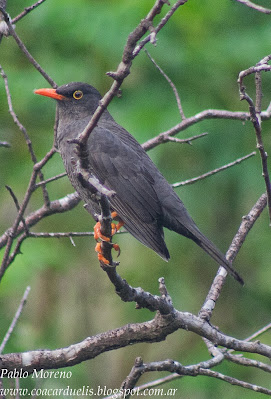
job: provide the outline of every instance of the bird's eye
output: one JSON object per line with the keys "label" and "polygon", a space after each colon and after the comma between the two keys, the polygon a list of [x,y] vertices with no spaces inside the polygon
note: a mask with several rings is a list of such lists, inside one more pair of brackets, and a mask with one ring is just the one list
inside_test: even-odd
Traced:
{"label": "bird's eye", "polygon": [[83,96],[83,92],[79,90],[76,90],[73,94],[74,99],[78,100],[82,98]]}

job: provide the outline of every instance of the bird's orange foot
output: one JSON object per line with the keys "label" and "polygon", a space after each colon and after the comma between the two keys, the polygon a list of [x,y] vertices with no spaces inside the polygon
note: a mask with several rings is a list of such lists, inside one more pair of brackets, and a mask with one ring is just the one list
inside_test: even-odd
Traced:
{"label": "bird's orange foot", "polygon": [[96,244],[95,249],[95,250],[98,254],[98,260],[102,262],[107,265],[109,265],[109,260],[108,260],[103,256],[101,244],[100,242]]}
{"label": "bird's orange foot", "polygon": [[[119,245],[111,243],[111,238],[114,234],[116,234],[119,229],[124,225],[124,221],[120,221],[116,224],[111,222],[111,237],[108,237],[102,234],[101,231],[101,223],[99,222],[98,221],[94,227],[94,238],[97,242],[99,240],[104,241],[112,245],[112,246],[118,253],[117,257],[118,256],[120,255],[120,249]],[[101,242],[98,242],[95,248],[95,250],[98,254],[98,260],[102,262],[108,266],[110,262],[105,258],[103,254]],[[112,219],[117,217],[117,213],[116,212],[112,212],[111,217],[112,215]]]}
{"label": "bird's orange foot", "polygon": [[110,242],[110,237],[105,237],[107,236],[102,235],[101,230],[101,223],[99,222],[97,222],[94,227],[94,238],[97,242],[98,239],[104,240],[102,241]]}
{"label": "bird's orange foot", "polygon": [[[110,238],[106,236],[102,235],[101,230],[101,223],[99,222],[97,222],[94,227],[94,238],[97,242],[98,239],[100,239],[103,241],[110,242]],[[119,221],[117,224],[113,223],[111,223],[111,236],[112,236],[117,233],[124,224],[124,222],[123,221]],[[114,211],[111,215],[112,219],[116,218],[118,215],[116,214],[118,213]]]}
{"label": "bird's orange foot", "polygon": [[[116,224],[112,223],[111,228],[112,226],[112,235],[113,235],[120,230],[120,228],[124,226],[124,222],[121,220]],[[115,211],[111,213],[112,220],[113,219],[115,218],[118,217],[117,211],[116,213]],[[114,234],[113,232],[114,229]]]}
{"label": "bird's orange foot", "polygon": [[[102,245],[100,242],[96,244],[95,249],[95,250],[98,254],[98,260],[102,262],[106,265],[109,265],[109,260],[104,257],[103,254],[102,249]],[[120,248],[118,244],[112,244],[112,246],[117,252],[118,250],[118,257],[120,254]]]}

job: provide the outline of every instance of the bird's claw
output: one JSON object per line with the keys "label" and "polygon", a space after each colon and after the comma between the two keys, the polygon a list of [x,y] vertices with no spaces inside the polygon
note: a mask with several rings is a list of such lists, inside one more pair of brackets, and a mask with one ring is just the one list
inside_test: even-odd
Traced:
{"label": "bird's claw", "polygon": [[[100,242],[98,242],[95,247],[95,250],[98,254],[98,260],[102,262],[106,265],[110,265],[110,264],[109,260],[104,257],[103,254],[102,247],[102,243]],[[117,258],[120,254],[120,248],[118,244],[116,244],[110,243],[114,249],[114,250],[118,251],[118,253]]]}
{"label": "bird's claw", "polygon": [[[114,234],[116,234],[119,230],[124,224],[124,222],[120,221],[116,224],[111,222],[111,237],[108,237],[102,234],[101,231],[101,223],[97,222],[94,227],[94,238],[96,241],[100,241],[105,242],[111,245],[118,253],[117,257],[119,257],[120,253],[120,248],[118,244],[114,244],[111,242],[111,238]],[[105,264],[105,265],[109,265],[110,264],[109,260],[104,257],[102,249],[102,244],[101,242],[97,242],[97,244],[95,248],[95,250],[98,254],[98,260]],[[118,217],[116,212],[112,212],[112,218]]]}

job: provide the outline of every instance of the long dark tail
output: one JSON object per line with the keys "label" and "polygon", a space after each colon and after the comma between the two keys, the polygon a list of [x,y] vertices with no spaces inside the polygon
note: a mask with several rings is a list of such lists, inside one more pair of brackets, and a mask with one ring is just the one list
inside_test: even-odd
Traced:
{"label": "long dark tail", "polygon": [[244,282],[240,275],[238,274],[232,266],[231,262],[227,260],[222,252],[216,248],[217,247],[198,230],[196,235],[194,233],[192,239],[207,253],[220,265],[222,265],[240,284],[244,285]]}

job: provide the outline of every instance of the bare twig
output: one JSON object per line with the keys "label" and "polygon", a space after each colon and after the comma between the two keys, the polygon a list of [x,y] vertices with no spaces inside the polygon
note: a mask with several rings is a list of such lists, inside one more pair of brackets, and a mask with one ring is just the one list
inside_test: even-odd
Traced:
{"label": "bare twig", "polygon": [[[268,157],[264,147],[262,136],[261,119],[261,99],[262,95],[261,82],[260,72],[265,71],[271,71],[271,66],[266,63],[271,59],[271,54],[263,59],[255,66],[248,69],[239,73],[238,81],[240,94],[240,100],[246,100],[249,106],[250,118],[255,130],[257,142],[257,147],[261,156],[263,177],[264,177],[266,188],[269,214],[270,226],[271,224],[271,185],[268,168],[267,157]],[[245,77],[251,74],[255,74],[256,96],[256,103],[255,107],[253,101],[246,92],[246,89],[243,83],[244,77]]]}
{"label": "bare twig", "polygon": [[[267,197],[264,193],[258,200],[251,210],[248,215],[244,216],[239,228],[227,252],[226,257],[228,260],[233,261],[237,255],[241,247],[244,242],[247,235],[253,226],[256,221],[259,217],[266,206],[267,202]],[[202,307],[199,313],[199,316],[205,319],[209,320],[211,316],[216,303],[218,299],[222,288],[227,274],[226,270],[222,267],[220,267],[216,276],[214,279],[208,294]]]}
{"label": "bare twig", "polygon": [[9,31],[10,35],[14,38],[17,44],[22,51],[28,59],[30,62],[40,73],[48,82],[52,87],[57,87],[57,85],[53,80],[43,69],[29,52],[24,44],[18,36],[15,31],[10,20],[9,16],[4,9],[0,7],[0,10],[4,16],[5,21],[9,29]]}
{"label": "bare twig", "polygon": [[[181,312],[168,305],[166,299],[150,295],[140,304],[148,307],[153,296],[153,306],[160,308],[154,319],[146,322],[130,324],[87,338],[81,342],[72,345],[68,347],[54,350],[38,350],[17,354],[11,353],[0,356],[0,367],[8,370],[21,369],[27,371],[32,372],[34,368],[38,371],[43,368],[48,369],[58,368],[72,366],[88,359],[92,359],[103,353],[123,347],[138,343],[147,342],[158,342],[163,340],[170,334],[179,329],[196,333],[197,335],[205,337],[216,345],[242,352],[255,353],[270,358],[271,356],[271,347],[258,341],[252,342],[243,341],[225,334],[210,325],[210,323],[188,312]],[[171,371],[175,371],[190,375],[189,365],[183,369],[171,369]],[[160,310],[164,311],[165,305],[169,312],[162,316]],[[196,371],[192,369],[192,374]],[[209,365],[211,361],[207,361]]]}
{"label": "bare twig", "polygon": [[6,148],[10,147],[10,143],[9,143],[5,141],[0,141],[0,147],[8,147]]}
{"label": "bare twig", "polygon": [[258,337],[266,332],[271,329],[271,323],[268,324],[264,327],[259,330],[251,335],[244,340],[249,341],[250,341],[256,338],[258,338]]}
{"label": "bare twig", "polygon": [[191,142],[199,138],[205,137],[205,136],[209,134],[206,132],[204,133],[203,133],[193,136],[190,137],[185,139],[180,139],[175,137],[167,136],[169,137],[164,136],[163,138],[164,142],[174,142],[183,144],[184,143],[191,144]]}
{"label": "bare twig", "polygon": [[28,236],[34,238],[62,238],[81,237],[89,237],[94,235],[94,232],[36,232],[29,232]]}
{"label": "bare twig", "polygon": [[19,14],[19,15],[12,19],[12,24],[15,24],[17,22],[30,12],[40,5],[47,0],[40,0],[30,6],[25,8],[24,11]]}
{"label": "bare twig", "polygon": [[[16,207],[17,211],[20,211],[20,206],[17,198],[15,194],[11,188],[12,187],[10,187],[6,185],[7,186],[5,186],[7,190],[8,190],[13,200]],[[29,233],[28,232],[28,229],[25,222],[24,218],[22,216],[22,223],[24,227],[25,232]]]}
{"label": "bare twig", "polygon": [[251,153],[232,162],[222,166],[223,167],[218,168],[206,173],[194,178],[185,180],[186,181],[178,182],[171,185],[174,187],[174,188],[186,185],[191,184],[204,179],[219,172],[229,168],[238,164],[251,157],[256,155],[256,153],[255,151]]}
{"label": "bare twig", "polygon": [[[18,127],[23,134],[25,140],[31,157],[31,159],[34,164],[37,163],[37,158],[34,151],[33,147],[32,142],[25,128],[21,123],[18,118],[13,108],[10,90],[9,91],[8,78],[0,64],[0,74],[2,77],[4,81],[7,99],[8,103],[9,111],[12,117],[14,122]],[[44,184],[42,188],[43,194],[44,202],[48,207],[50,203],[49,194]],[[44,180],[44,176],[41,170],[39,170],[38,175],[40,180],[42,181]]]}
{"label": "bare twig", "polygon": [[[128,398],[136,393],[138,394],[143,388],[146,393],[148,391],[146,387],[138,387],[134,388],[136,383],[143,373],[157,371],[166,371],[174,373],[171,379],[175,379],[182,376],[193,376],[193,377],[201,375],[220,379],[233,385],[235,385],[258,392],[264,393],[270,395],[271,391],[263,387],[245,382],[209,369],[221,363],[224,357],[220,352],[215,357],[207,361],[198,363],[198,364],[188,366],[184,366],[177,362],[172,360],[168,360],[159,362],[153,362],[144,364],[140,358],[136,359],[135,365],[121,388],[122,392],[116,398]],[[111,396],[103,399],[112,399],[112,396]],[[161,389],[160,393],[165,394]]]}
{"label": "bare twig", "polygon": [[271,390],[268,389],[257,385],[248,383],[229,376],[227,376],[221,373],[211,370],[200,369],[198,373],[198,375],[203,375],[219,379],[226,382],[230,383],[231,385],[235,385],[243,388],[251,390],[255,392],[263,393],[269,395],[271,395]]}
{"label": "bare twig", "polygon": [[138,44],[133,51],[133,57],[137,56],[144,46],[149,42],[150,42],[155,45],[155,41],[157,33],[161,30],[172,16],[177,10],[180,6],[184,5],[187,1],[188,0],[178,0],[171,8],[165,16],[165,17],[161,19],[160,23],[158,24],[156,28],[153,28],[151,33]]}
{"label": "bare twig", "polygon": [[66,176],[67,176],[67,173],[65,172],[63,173],[62,173],[51,178],[49,178],[40,182],[35,185],[35,189],[36,189],[41,186],[46,185],[46,184],[57,180]]}
{"label": "bare twig", "polygon": [[241,3],[250,8],[255,9],[255,10],[266,14],[270,14],[271,12],[271,10],[263,7],[248,0],[235,0],[240,3]]}
{"label": "bare twig", "polygon": [[232,350],[228,350],[230,351],[223,351],[225,359],[234,363],[237,364],[248,367],[253,367],[261,370],[268,373],[271,373],[271,366],[268,364],[261,362],[258,360],[251,359],[244,357],[240,354],[236,355],[232,354]]}
{"label": "bare twig", "polygon": [[182,119],[185,119],[185,117],[181,103],[181,100],[178,91],[176,87],[172,81],[166,74],[162,69],[156,62],[147,50],[145,48],[145,51],[147,55],[152,62],[162,75],[167,81],[171,87],[174,93],[178,107],[180,114]]}
{"label": "bare twig", "polygon": [[[23,235],[15,247],[18,252],[13,253],[12,257],[9,256],[13,242],[15,238],[18,233],[19,226],[22,221],[24,214],[26,208],[35,189],[36,181],[38,175],[41,169],[48,161],[52,157],[56,150],[53,147],[45,156],[43,159],[34,165],[31,177],[21,206],[13,225],[4,236],[7,238],[5,251],[0,270],[0,281],[11,261],[13,261],[17,253],[19,253],[20,247],[21,242],[26,238],[26,233]],[[47,209],[49,209],[46,204],[43,206]],[[23,229],[25,224],[22,224]]]}
{"label": "bare twig", "polygon": [[30,287],[28,286],[25,291],[19,306],[14,317],[10,326],[0,346],[0,353],[1,355],[3,351],[5,347],[5,346],[9,339],[16,325],[24,307],[26,303],[26,301],[30,291]]}
{"label": "bare twig", "polygon": [[9,110],[10,115],[11,115],[14,122],[18,127],[23,134],[23,135],[28,146],[32,161],[35,163],[37,162],[37,159],[35,155],[30,137],[29,137],[25,128],[21,123],[18,118],[13,108],[10,90],[9,91],[8,79],[6,74],[3,69],[1,65],[0,66],[0,74],[2,77],[4,82],[6,93]]}
{"label": "bare twig", "polygon": [[[61,213],[66,212],[74,208],[81,200],[76,192],[71,194],[69,194],[62,198],[51,202],[49,209],[45,206],[38,209],[30,214],[25,218],[25,222],[28,229],[37,224],[41,220],[46,217],[57,213]],[[0,249],[4,247],[8,243],[8,238],[12,233],[12,226],[0,237]],[[13,233],[13,237],[16,238],[20,234],[24,232],[24,228],[21,222],[17,228],[16,233]],[[30,236],[32,234],[29,232]]]}
{"label": "bare twig", "polygon": [[34,170],[30,179],[30,181],[22,204],[15,220],[12,227],[9,232],[5,251],[0,270],[0,280],[4,274],[5,271],[9,264],[9,256],[12,244],[18,228],[19,224],[22,220],[24,213],[25,210],[29,202],[32,193],[33,187],[35,184],[38,172]]}
{"label": "bare twig", "polygon": [[[195,124],[200,122],[206,119],[229,119],[236,120],[245,121],[249,120],[250,116],[249,112],[236,112],[224,110],[209,109],[200,112],[191,117],[187,118],[178,124],[167,131],[163,132],[159,134],[153,138],[145,142],[142,146],[146,151],[151,149],[155,147],[165,140],[165,137],[173,136]],[[271,110],[268,112],[262,112],[262,119],[270,119],[271,115]]]}

